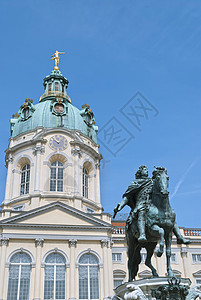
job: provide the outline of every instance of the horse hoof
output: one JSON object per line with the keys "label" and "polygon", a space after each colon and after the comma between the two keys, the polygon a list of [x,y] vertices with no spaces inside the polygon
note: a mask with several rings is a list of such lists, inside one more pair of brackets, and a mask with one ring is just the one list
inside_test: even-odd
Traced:
{"label": "horse hoof", "polygon": [[156,252],[157,257],[161,257],[163,253],[163,252],[159,250],[157,251]]}

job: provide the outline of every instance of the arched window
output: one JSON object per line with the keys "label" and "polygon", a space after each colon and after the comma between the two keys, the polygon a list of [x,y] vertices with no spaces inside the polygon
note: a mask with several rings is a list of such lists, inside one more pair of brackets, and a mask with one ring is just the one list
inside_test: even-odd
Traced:
{"label": "arched window", "polygon": [[21,252],[15,254],[11,257],[9,270],[8,289],[7,296],[7,300],[21,300],[19,299],[28,300],[29,298],[30,284],[31,264],[31,260],[30,256],[25,253]]}
{"label": "arched window", "polygon": [[79,300],[86,299],[99,299],[99,270],[98,259],[92,254],[88,253],[81,256],[79,260]]}
{"label": "arched window", "polygon": [[29,189],[30,175],[30,164],[27,164],[22,168],[21,173],[21,180],[20,191],[20,195],[28,194],[29,193]]}
{"label": "arched window", "polygon": [[56,161],[52,162],[50,170],[50,191],[52,191],[63,192],[63,173],[64,169],[63,164],[59,161]]}
{"label": "arched window", "polygon": [[57,300],[65,300],[65,286],[66,270],[65,263],[66,263],[65,259],[61,254],[57,253],[52,253],[47,256],[47,257],[45,261],[45,272],[44,293],[44,300],[50,300],[48,299]]}
{"label": "arched window", "polygon": [[88,198],[89,181],[89,176],[88,171],[85,167],[83,167],[82,176],[82,193],[83,197]]}

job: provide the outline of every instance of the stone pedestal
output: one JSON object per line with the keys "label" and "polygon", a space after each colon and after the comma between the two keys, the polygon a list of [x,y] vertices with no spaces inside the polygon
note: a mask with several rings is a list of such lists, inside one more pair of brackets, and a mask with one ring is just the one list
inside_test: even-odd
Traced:
{"label": "stone pedestal", "polygon": [[[115,289],[114,288],[115,295],[113,298],[114,300],[117,299],[125,299],[129,300],[130,299],[144,299],[137,295],[138,294],[140,290],[138,292],[137,288],[140,288],[148,300],[155,300],[156,298],[152,296],[152,291],[157,289],[161,286],[170,284],[168,282],[168,278],[166,277],[154,277],[156,278],[150,277],[152,278],[146,278],[130,282],[127,282],[119,286]],[[128,292],[133,292],[127,288],[130,284],[136,286],[136,297],[138,298],[133,298],[133,297],[130,293],[130,297]],[[189,287],[191,283],[190,279],[180,278],[180,285],[183,286]],[[126,292],[127,294],[126,298],[125,296]]]}

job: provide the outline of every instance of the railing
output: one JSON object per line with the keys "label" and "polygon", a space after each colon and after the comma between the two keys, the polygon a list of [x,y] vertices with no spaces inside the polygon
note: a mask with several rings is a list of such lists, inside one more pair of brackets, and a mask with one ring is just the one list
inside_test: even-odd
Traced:
{"label": "railing", "polygon": [[[182,227],[184,236],[201,236],[201,229],[195,229],[183,228]],[[125,234],[125,227],[119,226],[114,226],[114,229],[113,234]]]}
{"label": "railing", "polygon": [[115,226],[113,233],[114,234],[125,234],[125,227],[117,227]]}
{"label": "railing", "polygon": [[60,91],[47,91],[49,92],[45,92],[44,95],[43,93],[39,100],[39,102],[43,99],[50,96],[55,96],[59,98],[63,98],[67,99],[71,104],[71,100],[70,98],[67,94]]}
{"label": "railing", "polygon": [[201,236],[201,229],[190,229],[184,228],[183,231],[184,231],[184,235],[187,236]]}

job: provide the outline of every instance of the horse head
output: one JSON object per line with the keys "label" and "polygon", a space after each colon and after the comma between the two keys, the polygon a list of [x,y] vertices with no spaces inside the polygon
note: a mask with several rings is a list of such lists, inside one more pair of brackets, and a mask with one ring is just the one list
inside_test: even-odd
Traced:
{"label": "horse head", "polygon": [[156,192],[164,196],[167,196],[169,193],[168,189],[169,183],[169,177],[168,177],[166,168],[162,167],[155,167],[155,169],[152,174],[153,174],[154,188]]}

